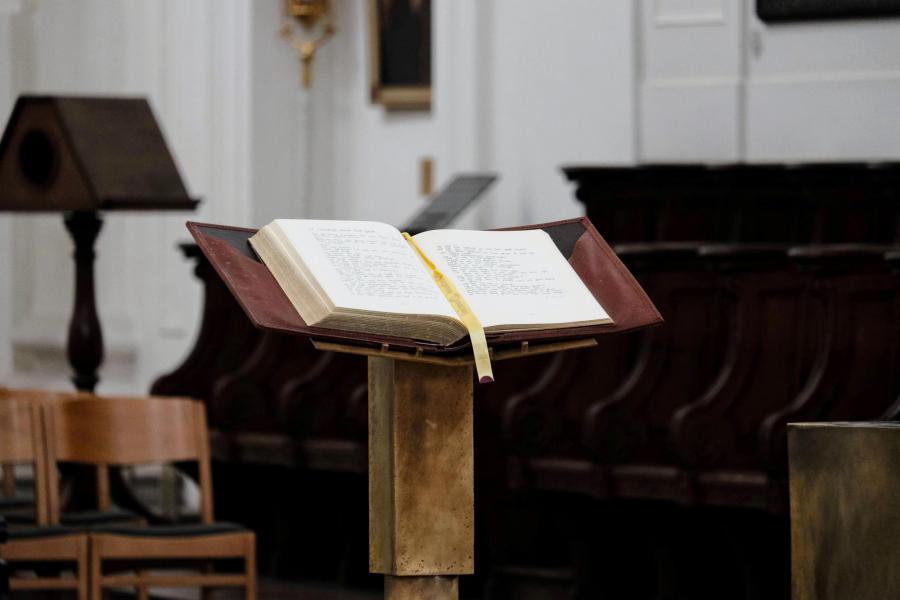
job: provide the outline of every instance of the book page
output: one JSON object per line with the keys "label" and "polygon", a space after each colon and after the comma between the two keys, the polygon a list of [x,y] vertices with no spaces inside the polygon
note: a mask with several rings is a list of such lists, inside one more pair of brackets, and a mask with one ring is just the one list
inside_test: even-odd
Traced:
{"label": "book page", "polygon": [[334,305],[341,308],[413,315],[428,314],[447,316],[455,318],[456,314],[437,287],[428,271],[403,237],[396,229],[383,223],[358,221],[302,220],[280,219],[273,222],[281,238],[292,252],[294,260],[302,262]]}
{"label": "book page", "polygon": [[435,230],[416,235],[415,240],[423,251],[445,275],[453,280],[484,327],[543,325],[586,322],[608,321],[609,317],[565,259],[546,232],[537,230],[495,232],[491,231]]}

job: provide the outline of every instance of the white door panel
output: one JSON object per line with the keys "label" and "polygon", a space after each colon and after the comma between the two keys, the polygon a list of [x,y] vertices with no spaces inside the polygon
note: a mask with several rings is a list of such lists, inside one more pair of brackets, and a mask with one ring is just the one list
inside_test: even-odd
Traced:
{"label": "white door panel", "polygon": [[743,15],[738,0],[642,0],[638,14],[640,99],[638,136],[640,159],[645,162],[676,162],[697,161],[726,162],[738,160],[740,151],[740,94],[742,66],[741,43]]}
{"label": "white door panel", "polygon": [[900,158],[900,19],[832,21],[769,25],[758,20],[753,12],[753,2],[748,2],[749,41],[746,93],[746,158],[751,161],[796,161],[879,160]]}
{"label": "white door panel", "polygon": [[738,125],[740,117],[739,86],[733,79],[702,81],[681,80],[673,82],[657,81],[645,83],[641,100],[643,119],[641,131],[644,160],[650,162],[725,162],[737,160],[740,149],[740,142]]}
{"label": "white door panel", "polygon": [[756,162],[789,161],[887,160],[900,158],[900,18],[765,24],[755,16],[755,0],[642,0],[637,17],[638,38],[639,124],[637,132],[640,159],[645,162],[662,161]]}
{"label": "white door panel", "polygon": [[892,75],[861,79],[837,77],[818,79],[800,78],[794,81],[758,82],[748,86],[747,113],[748,117],[747,158],[750,162],[795,161],[879,160],[900,158],[900,77]]}

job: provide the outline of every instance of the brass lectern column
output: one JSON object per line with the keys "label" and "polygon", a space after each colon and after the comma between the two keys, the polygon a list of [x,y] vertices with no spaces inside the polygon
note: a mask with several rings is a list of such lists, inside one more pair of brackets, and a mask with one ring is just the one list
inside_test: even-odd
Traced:
{"label": "brass lectern column", "polygon": [[368,361],[369,383],[369,492],[370,572],[385,574],[385,599],[390,600],[456,600],[458,596],[458,575],[474,573],[473,374],[471,365],[448,366],[417,360],[371,357]]}

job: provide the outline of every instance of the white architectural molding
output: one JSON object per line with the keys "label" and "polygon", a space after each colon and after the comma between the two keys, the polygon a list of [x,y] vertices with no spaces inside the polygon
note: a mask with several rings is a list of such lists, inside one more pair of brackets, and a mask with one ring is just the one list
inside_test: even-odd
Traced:
{"label": "white architectural molding", "polygon": [[880,82],[888,83],[900,80],[900,69],[871,69],[867,70],[841,71],[832,71],[795,74],[776,74],[759,76],[752,78],[751,85],[760,87],[773,86],[804,86],[812,84],[840,84],[851,87],[857,84],[868,84]]}
{"label": "white architectural molding", "polygon": [[655,0],[653,19],[654,26],[662,28],[671,27],[688,27],[725,25],[726,21],[726,10],[725,3],[733,0]]}
{"label": "white architectural molding", "polygon": [[831,161],[838,160],[871,161],[900,159],[900,73],[882,72],[864,78],[856,74],[846,78],[837,73],[799,78],[769,78],[751,81],[747,86],[747,119],[748,125],[747,158],[752,161]]}
{"label": "white architectural molding", "polygon": [[726,78],[688,78],[680,80],[646,82],[641,98],[641,111],[643,115],[640,143],[643,161],[651,162],[732,162],[740,160],[741,152],[738,124],[742,118],[739,101],[741,86],[739,81]]}

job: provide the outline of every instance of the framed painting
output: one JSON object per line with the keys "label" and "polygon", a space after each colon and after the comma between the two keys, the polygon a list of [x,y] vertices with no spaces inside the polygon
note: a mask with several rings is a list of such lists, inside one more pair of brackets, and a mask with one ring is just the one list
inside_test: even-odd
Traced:
{"label": "framed painting", "polygon": [[430,110],[432,101],[432,53],[431,0],[369,0],[369,69],[371,101],[393,110]]}

